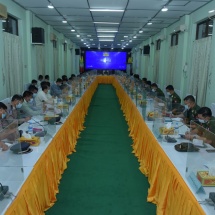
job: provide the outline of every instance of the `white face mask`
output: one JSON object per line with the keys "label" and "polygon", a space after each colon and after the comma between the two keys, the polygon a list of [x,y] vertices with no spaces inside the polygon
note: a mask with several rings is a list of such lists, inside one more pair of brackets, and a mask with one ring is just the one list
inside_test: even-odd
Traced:
{"label": "white face mask", "polygon": [[37,93],[33,93],[33,94],[34,99],[37,95]]}
{"label": "white face mask", "polygon": [[47,94],[50,94],[50,90],[48,90]]}
{"label": "white face mask", "polygon": [[201,123],[206,123],[207,121],[203,119],[199,119],[197,120]]}
{"label": "white face mask", "polygon": [[170,92],[166,92],[168,93],[166,94],[170,96],[172,94]]}
{"label": "white face mask", "polygon": [[6,113],[2,113],[2,119],[4,119],[5,118],[7,114]]}
{"label": "white face mask", "polygon": [[185,107],[185,110],[188,110],[189,109],[188,105],[183,106]]}
{"label": "white face mask", "polygon": [[32,103],[33,102],[33,98],[32,97],[29,101],[29,103]]}
{"label": "white face mask", "polygon": [[16,108],[21,108],[22,107],[22,103],[20,103],[16,105]]}

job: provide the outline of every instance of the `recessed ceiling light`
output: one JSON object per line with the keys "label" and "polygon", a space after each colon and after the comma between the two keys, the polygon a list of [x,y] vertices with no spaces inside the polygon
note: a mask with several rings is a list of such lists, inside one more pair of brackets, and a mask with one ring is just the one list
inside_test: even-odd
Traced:
{"label": "recessed ceiling light", "polygon": [[140,30],[139,33],[143,33],[143,30]]}
{"label": "recessed ceiling light", "polygon": [[89,9],[90,11],[95,12],[124,12],[124,10],[120,10],[110,9]]}
{"label": "recessed ceiling light", "polygon": [[215,12],[215,10],[212,10],[207,13],[211,13]]}
{"label": "recessed ceiling light", "polygon": [[84,41],[82,38],[81,41]]}
{"label": "recessed ceiling light", "polygon": [[132,37],[136,39],[137,37],[138,36],[134,36]]}
{"label": "recessed ceiling light", "polygon": [[98,33],[117,33],[119,31],[115,30],[97,30]]}
{"label": "recessed ceiling light", "polygon": [[164,12],[168,11],[168,8],[165,6],[164,6],[161,11]]}
{"label": "recessed ceiling light", "polygon": [[99,41],[110,41],[110,42],[115,40],[111,39],[99,39]]}
{"label": "recessed ceiling light", "polygon": [[72,32],[75,32],[75,29],[71,29]]}
{"label": "recessed ceiling light", "polygon": [[50,2],[48,6],[49,9],[53,9],[54,7]]}
{"label": "recessed ceiling light", "polygon": [[132,40],[129,40],[129,42],[132,42]]}
{"label": "recessed ceiling light", "polygon": [[126,38],[129,36],[124,36]]}
{"label": "recessed ceiling light", "polygon": [[85,45],[87,44],[85,43],[84,43]]}
{"label": "recessed ceiling light", "polygon": [[147,25],[152,25],[152,22],[148,22]]}
{"label": "recessed ceiling light", "polygon": [[108,37],[112,37],[112,38],[116,36],[113,35],[99,35],[96,37],[104,37],[104,38]]}
{"label": "recessed ceiling light", "polygon": [[93,41],[93,39],[90,39],[90,41]]}
{"label": "recessed ceiling light", "polygon": [[127,43],[126,45],[128,46],[130,44]]}
{"label": "recessed ceiling light", "polygon": [[118,44],[116,45],[120,45],[122,44]]}
{"label": "recessed ceiling light", "polygon": [[96,24],[109,24],[118,25],[120,23],[110,22],[93,22]]}
{"label": "recessed ceiling light", "polygon": [[124,49],[124,47],[120,48],[123,49]]}
{"label": "recessed ceiling light", "polygon": [[62,20],[62,23],[67,23],[67,20]]}
{"label": "recessed ceiling light", "polygon": [[80,37],[80,35],[75,35],[78,37]]}

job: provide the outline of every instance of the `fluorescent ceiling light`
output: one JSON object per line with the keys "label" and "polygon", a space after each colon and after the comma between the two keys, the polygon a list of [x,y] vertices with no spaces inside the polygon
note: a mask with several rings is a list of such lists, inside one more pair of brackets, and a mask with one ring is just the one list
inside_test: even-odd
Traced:
{"label": "fluorescent ceiling light", "polygon": [[95,12],[124,12],[124,10],[110,9],[89,9],[90,11]]}
{"label": "fluorescent ceiling light", "polygon": [[129,36],[124,36],[126,38]]}
{"label": "fluorescent ceiling light", "polygon": [[138,36],[134,36],[132,37],[136,39],[137,37]]}
{"label": "fluorescent ceiling light", "polygon": [[129,40],[129,42],[132,42],[132,40]]}
{"label": "fluorescent ceiling light", "polygon": [[63,20],[62,23],[67,23],[67,20]]}
{"label": "fluorescent ceiling light", "polygon": [[213,25],[209,25],[209,27],[213,27]]}
{"label": "fluorescent ceiling light", "polygon": [[97,30],[98,33],[117,33],[119,31],[115,30]]}
{"label": "fluorescent ceiling light", "polygon": [[93,39],[90,39],[90,41],[93,41]]}
{"label": "fluorescent ceiling light", "polygon": [[120,48],[123,49],[124,49],[124,47]]}
{"label": "fluorescent ceiling light", "polygon": [[71,29],[72,32],[75,32],[75,29]]}
{"label": "fluorescent ceiling light", "polygon": [[85,43],[84,43],[85,45],[87,44]]}
{"label": "fluorescent ceiling light", "polygon": [[120,40],[123,41],[125,40]]}
{"label": "fluorescent ceiling light", "polygon": [[48,6],[49,9],[53,9],[54,7],[50,2]]}
{"label": "fluorescent ceiling light", "polygon": [[89,37],[91,37],[91,35],[86,35]]}
{"label": "fluorescent ceiling light", "polygon": [[128,46],[130,44],[127,43],[126,45]]}
{"label": "fluorescent ceiling light", "polygon": [[75,35],[78,37],[80,37],[80,35]]}
{"label": "fluorescent ceiling light", "polygon": [[122,44],[118,44],[116,45],[120,45]]}
{"label": "fluorescent ceiling light", "polygon": [[164,6],[161,11],[164,12],[168,11],[168,8],[165,6]]}
{"label": "fluorescent ceiling light", "polygon": [[119,23],[111,22],[93,22],[96,24],[108,24],[119,25]]}
{"label": "fluorescent ceiling light", "polygon": [[143,30],[140,30],[139,33],[143,33]]}
{"label": "fluorescent ceiling light", "polygon": [[111,39],[99,39],[99,41],[110,41],[111,42],[115,40]]}
{"label": "fluorescent ceiling light", "polygon": [[148,22],[147,25],[152,25],[152,22]]}
{"label": "fluorescent ceiling light", "polygon": [[81,41],[84,41],[82,38]]}
{"label": "fluorescent ceiling light", "polygon": [[110,37],[116,37],[112,35],[99,35],[96,37],[105,37],[103,38]]}
{"label": "fluorescent ceiling light", "polygon": [[212,10],[207,13],[211,13],[215,12],[215,10]]}

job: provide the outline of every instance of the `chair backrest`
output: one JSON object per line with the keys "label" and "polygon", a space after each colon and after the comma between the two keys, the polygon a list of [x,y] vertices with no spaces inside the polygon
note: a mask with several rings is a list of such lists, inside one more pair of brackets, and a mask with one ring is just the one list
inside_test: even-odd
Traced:
{"label": "chair backrest", "polygon": [[215,116],[215,103],[212,103],[211,106],[212,115]]}

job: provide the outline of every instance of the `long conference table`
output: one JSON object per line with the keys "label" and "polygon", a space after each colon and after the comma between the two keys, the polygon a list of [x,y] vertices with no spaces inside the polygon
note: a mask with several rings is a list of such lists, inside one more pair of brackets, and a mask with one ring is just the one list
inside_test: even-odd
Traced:
{"label": "long conference table", "polygon": [[[198,202],[193,192],[185,181],[181,172],[185,167],[185,160],[179,160],[175,163],[171,161],[171,151],[169,154],[165,152],[164,147],[160,145],[141,115],[134,103],[114,76],[97,76],[93,82],[88,88],[75,106],[72,111],[58,131],[56,133],[48,145],[35,161],[33,167],[28,167],[28,161],[25,156],[29,158],[30,154],[23,155],[23,167],[25,174],[25,179],[20,187],[16,197],[5,209],[0,211],[2,214],[9,215],[35,214],[37,215],[42,214],[57,201],[56,196],[58,192],[58,185],[69,160],[67,156],[75,152],[75,148],[80,132],[84,129],[83,125],[91,99],[99,83],[100,84],[112,84],[115,88],[123,112],[129,126],[129,131],[133,141],[133,152],[138,159],[140,166],[140,170],[148,179],[150,186],[147,201],[157,204],[157,214],[181,215],[185,215],[189,214],[198,215],[206,214],[203,208]],[[182,166],[181,170],[177,170],[177,162]],[[34,152],[40,151],[35,148]]]}

